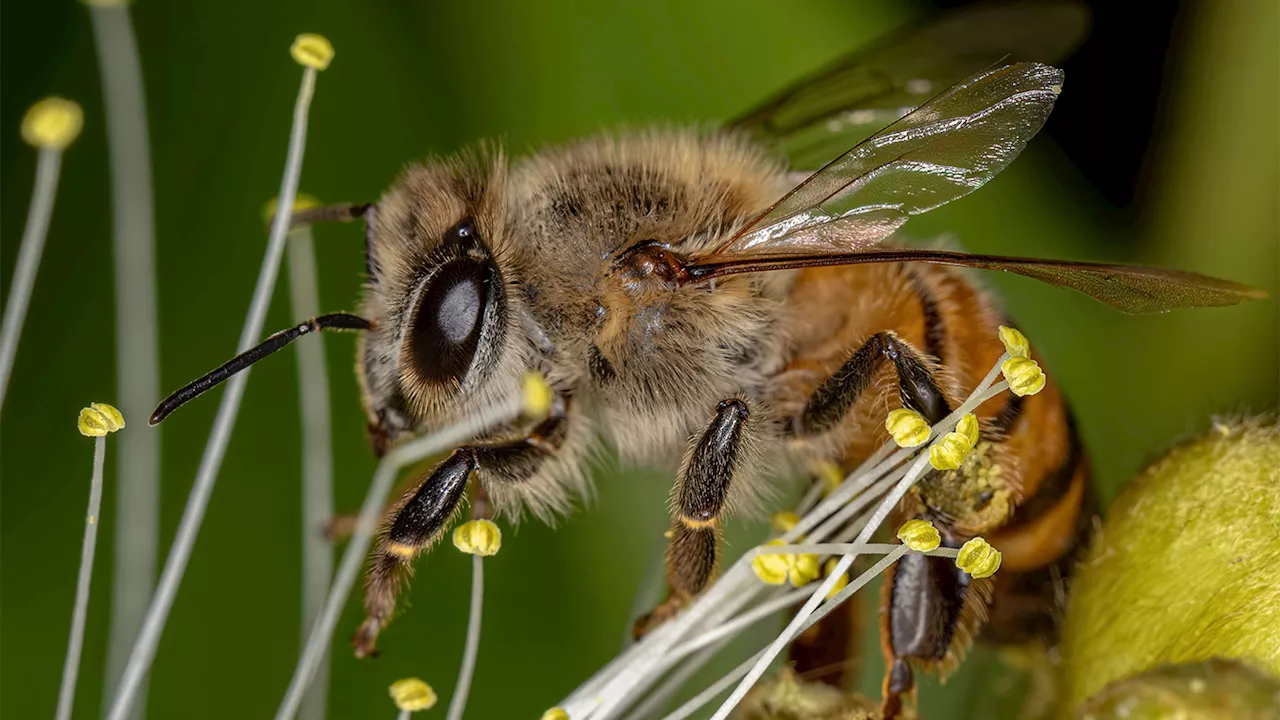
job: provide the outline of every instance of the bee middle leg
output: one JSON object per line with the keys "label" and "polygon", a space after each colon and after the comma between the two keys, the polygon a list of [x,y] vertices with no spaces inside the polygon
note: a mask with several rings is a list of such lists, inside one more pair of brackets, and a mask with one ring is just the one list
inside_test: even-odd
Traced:
{"label": "bee middle leg", "polygon": [[557,395],[550,415],[525,437],[505,442],[479,443],[460,447],[400,499],[380,532],[366,572],[364,605],[366,617],[351,640],[358,658],[374,655],[376,639],[393,615],[400,592],[413,571],[412,562],[439,539],[460,507],[470,477],[474,473],[481,487],[497,483],[516,484],[532,479],[563,445],[568,429],[567,400]]}
{"label": "bee middle leg", "polygon": [[671,617],[706,587],[715,574],[722,538],[721,519],[732,480],[744,468],[751,410],[744,400],[735,398],[720,402],[714,418],[688,454],[681,466],[673,494],[672,510],[673,520],[666,560],[666,574],[669,591],[667,599],[652,611],[635,622],[632,633],[638,638]]}

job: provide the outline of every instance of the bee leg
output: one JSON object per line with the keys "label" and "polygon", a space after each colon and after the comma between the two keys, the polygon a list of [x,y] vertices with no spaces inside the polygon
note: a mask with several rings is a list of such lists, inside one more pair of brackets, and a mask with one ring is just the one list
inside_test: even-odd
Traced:
{"label": "bee leg", "polygon": [[869,387],[876,372],[886,360],[893,362],[899,379],[899,390],[903,405],[919,412],[931,423],[937,423],[952,410],[934,377],[931,363],[914,348],[891,331],[883,331],[871,336],[835,374],[830,377],[810,396],[800,416],[790,422],[791,432],[798,436],[818,434],[829,430],[838,424],[857,400]]}
{"label": "bee leg", "polygon": [[364,602],[366,618],[351,640],[358,658],[375,655],[374,645],[380,630],[389,621],[402,586],[412,572],[412,561],[436,541],[459,506],[465,492],[470,474],[478,467],[476,455],[472,448],[462,447],[457,449],[402,501],[398,510],[380,534],[366,573]]}
{"label": "bee leg", "polygon": [[567,432],[567,400],[557,395],[550,415],[525,437],[505,442],[484,443],[460,447],[425,480],[400,499],[389,521],[380,533],[366,573],[364,606],[366,618],[351,640],[358,657],[373,656],[376,639],[391,617],[404,584],[412,574],[412,562],[439,538],[460,505],[471,473],[475,472],[482,487],[488,483],[521,483],[534,476],[558,450]]}
{"label": "bee leg", "polygon": [[889,571],[882,591],[881,612],[881,644],[886,663],[886,670],[882,690],[882,715],[885,720],[897,719],[902,711],[902,697],[915,692],[913,666],[946,674],[958,664],[986,618],[986,610],[991,594],[990,580],[976,580],[956,567],[951,559],[910,554],[900,559]]}
{"label": "bee leg", "polygon": [[673,520],[666,560],[669,594],[667,599],[650,613],[638,619],[632,629],[637,639],[676,613],[704,588],[715,574],[722,535],[720,520],[732,479],[745,464],[743,448],[750,412],[747,402],[736,398],[720,402],[714,419],[694,445],[682,464],[674,491],[672,507]]}

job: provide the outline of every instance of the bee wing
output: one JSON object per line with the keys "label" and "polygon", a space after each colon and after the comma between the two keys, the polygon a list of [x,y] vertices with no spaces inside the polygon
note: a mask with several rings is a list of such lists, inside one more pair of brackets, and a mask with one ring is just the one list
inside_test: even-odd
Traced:
{"label": "bee wing", "polygon": [[789,160],[792,169],[813,171],[835,155],[899,119],[940,90],[993,65],[1019,61],[1055,62],[1071,53],[1087,33],[1090,18],[1085,7],[1075,2],[986,2],[956,10],[899,32],[868,48],[855,51],[730,122],[728,127],[742,130]]}
{"label": "bee wing", "polygon": [[847,253],[872,248],[911,217],[973,192],[1010,163],[1044,124],[1060,91],[1063,71],[1037,63],[1018,63],[982,72],[954,85],[894,123],[860,143],[809,177],[710,253],[714,256],[825,252]]}
{"label": "bee wing", "polygon": [[1242,284],[1189,272],[1148,267],[973,254],[953,251],[905,248],[884,248],[858,252],[734,257],[690,265],[687,270],[692,281],[701,281],[732,274],[835,265],[893,262],[924,262],[1015,273],[1057,286],[1076,290],[1126,313],[1141,314],[1158,313],[1180,308],[1235,305],[1245,300],[1267,298],[1267,293]]}
{"label": "bee wing", "polygon": [[1021,63],[985,71],[955,85],[814,173],[714,250],[691,257],[685,266],[686,282],[699,282],[725,275],[820,266],[886,262],[926,262],[1011,272],[1079,291],[1125,312],[1148,313],[1186,307],[1230,305],[1266,295],[1246,286],[1193,273],[1142,267],[969,254],[938,250],[883,248],[877,246],[909,218],[971,193],[1009,164],[1043,125],[1061,88],[1062,72],[1045,64]]}

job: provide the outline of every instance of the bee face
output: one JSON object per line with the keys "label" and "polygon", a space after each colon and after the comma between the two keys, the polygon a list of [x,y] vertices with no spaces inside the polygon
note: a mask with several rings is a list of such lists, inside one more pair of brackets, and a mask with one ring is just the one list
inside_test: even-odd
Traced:
{"label": "bee face", "polygon": [[511,387],[521,365],[512,321],[514,297],[508,287],[507,223],[501,206],[505,175],[502,157],[479,154],[424,166],[411,166],[379,203],[376,213],[369,219],[368,258],[369,276],[363,311],[378,323],[365,339],[359,357],[370,422],[393,436],[417,426],[456,419]]}

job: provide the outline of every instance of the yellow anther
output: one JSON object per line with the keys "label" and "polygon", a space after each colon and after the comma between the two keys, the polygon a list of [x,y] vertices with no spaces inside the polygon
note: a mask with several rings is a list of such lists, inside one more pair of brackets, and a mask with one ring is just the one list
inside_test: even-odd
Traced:
{"label": "yellow anther", "polygon": [[[321,203],[314,197],[310,195],[300,193],[295,196],[292,213],[296,213],[307,210],[321,207]],[[263,217],[265,222],[270,222],[277,213],[279,205],[279,198],[276,197],[267,202],[264,206],[263,211]]]}
{"label": "yellow anther", "polygon": [[955,432],[964,436],[967,440],[970,448],[976,446],[980,436],[980,430],[978,421],[976,417],[972,412],[962,417],[958,423]]}
{"label": "yellow anther", "polygon": [[437,695],[430,685],[418,678],[406,678],[395,682],[390,686],[389,691],[398,709],[404,711],[415,712],[429,709],[435,705],[438,699]]}
{"label": "yellow anther", "polygon": [[981,537],[976,537],[966,542],[960,549],[956,559],[956,566],[976,578],[984,578],[992,575],[1000,568],[1002,554]]}
{"label": "yellow anther", "polygon": [[900,408],[890,412],[885,422],[885,428],[893,437],[894,441],[898,446],[906,448],[916,447],[928,441],[932,433],[930,425],[919,412],[905,408]]}
{"label": "yellow anther", "polygon": [[[761,554],[752,560],[751,566],[754,573],[764,582],[771,585],[781,585],[787,582],[789,571],[789,556],[774,554]],[[772,545],[785,545],[786,543],[780,540],[774,540],[767,544]]]}
{"label": "yellow anther", "polygon": [[319,70],[323,70],[328,67],[334,55],[334,48],[327,38],[321,35],[312,33],[304,33],[297,36],[290,49],[291,55],[299,64]]}
{"label": "yellow anther", "polygon": [[931,466],[938,470],[955,470],[961,467],[965,458],[973,448],[969,436],[959,432],[950,432],[941,441],[930,447],[929,458]]}
{"label": "yellow anther", "polygon": [[527,416],[539,418],[546,417],[550,412],[554,396],[552,389],[543,377],[538,373],[529,370],[523,377],[522,384],[522,401],[523,411]]}
{"label": "yellow anther", "polygon": [[115,432],[125,427],[125,422],[119,410],[109,404],[101,403],[91,403],[90,407],[84,408],[80,411],[78,418],[78,429],[82,435],[93,437],[104,436],[109,433]]}
{"label": "yellow anther", "polygon": [[788,511],[784,511],[773,514],[770,519],[770,525],[775,531],[784,533],[792,529],[799,522],[800,518],[796,513]]}
{"label": "yellow anther", "polygon": [[560,707],[553,707],[544,712],[540,720],[570,720],[570,717],[567,711]]}
{"label": "yellow anther", "polygon": [[62,150],[75,140],[83,126],[83,113],[81,107],[75,102],[58,97],[48,97],[34,104],[23,117],[21,125],[21,135],[28,144],[40,148]]}
{"label": "yellow anther", "polygon": [[819,461],[813,465],[812,469],[822,483],[826,494],[831,493],[843,483],[844,479],[844,474],[841,468],[833,462],[829,461]]}
{"label": "yellow anther", "polygon": [[[825,597],[829,599],[833,597],[847,586],[849,582],[848,573],[842,573]],[[839,561],[837,558],[831,558],[826,561],[823,568],[825,577],[829,577],[834,571]]]}
{"label": "yellow anther", "polygon": [[897,537],[912,550],[919,552],[929,552],[938,548],[941,542],[940,533],[934,525],[927,520],[913,519],[904,523],[897,532]]}
{"label": "yellow anther", "polygon": [[[763,582],[773,585],[780,585],[789,582],[796,587],[801,587],[821,577],[821,564],[818,555],[811,554],[786,553],[788,554],[761,554],[752,560],[752,569]],[[780,539],[773,539],[766,545],[783,546],[788,544]]]}
{"label": "yellow anther", "polygon": [[1001,325],[998,329],[999,337],[1005,348],[1005,352],[1012,357],[1030,358],[1030,347],[1029,342],[1025,335],[1016,329]]}
{"label": "yellow anther", "polygon": [[788,578],[794,587],[801,587],[822,577],[822,567],[818,554],[795,554],[787,556],[790,560]]}
{"label": "yellow anther", "polygon": [[483,556],[493,556],[499,551],[501,544],[501,532],[497,525],[491,521],[486,519],[467,521],[455,528],[453,535],[453,543],[457,549],[465,553]]}
{"label": "yellow anther", "polygon": [[1026,357],[1012,357],[1002,363],[1001,370],[1009,384],[1011,391],[1020,396],[1034,395],[1042,390],[1046,383],[1046,377],[1036,361]]}

